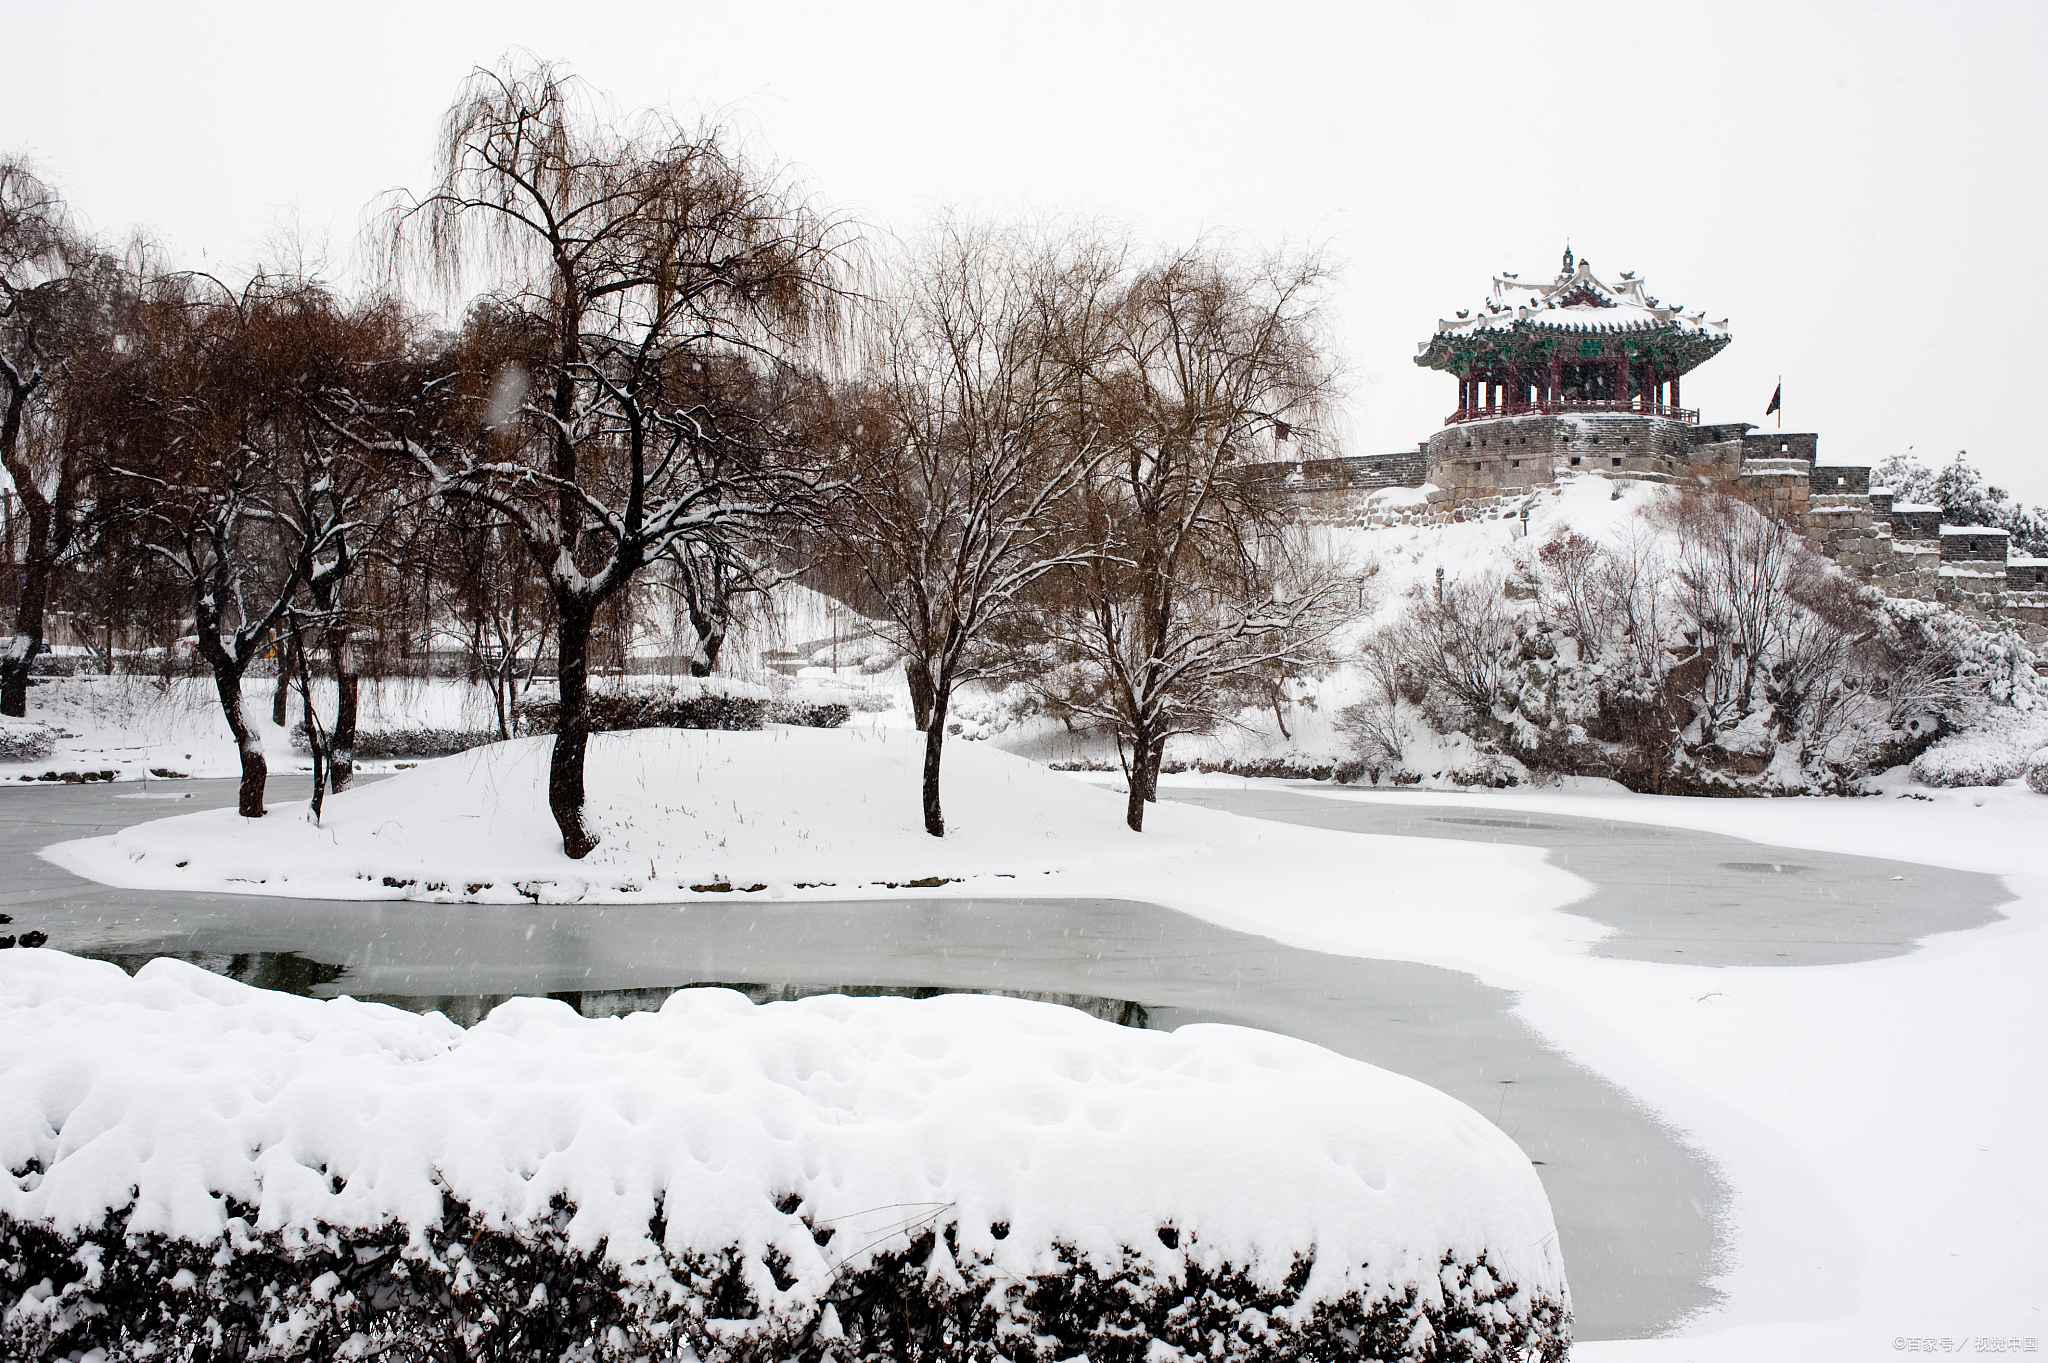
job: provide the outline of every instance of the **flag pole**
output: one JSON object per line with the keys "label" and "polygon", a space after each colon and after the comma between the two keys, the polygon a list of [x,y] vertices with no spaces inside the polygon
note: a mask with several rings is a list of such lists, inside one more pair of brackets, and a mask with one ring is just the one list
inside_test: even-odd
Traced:
{"label": "flag pole", "polygon": [[1777,415],[1777,428],[1782,429],[1783,412],[1782,407],[1782,373],[1777,380],[1776,391],[1778,395]]}

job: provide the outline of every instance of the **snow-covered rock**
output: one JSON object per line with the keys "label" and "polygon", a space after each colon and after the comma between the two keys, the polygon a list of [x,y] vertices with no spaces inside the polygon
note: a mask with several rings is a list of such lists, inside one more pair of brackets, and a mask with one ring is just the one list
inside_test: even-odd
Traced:
{"label": "snow-covered rock", "polygon": [[348,999],[320,1001],[261,991],[164,958],[136,973],[50,951],[0,954],[0,1305],[10,1357],[98,1347],[127,1358],[237,1331],[253,1357],[358,1352],[470,1329],[470,1356],[751,1357],[889,1356],[1051,1358],[1321,1357],[1340,1347],[1379,1357],[1563,1356],[1569,1301],[1546,1194],[1515,1143],[1471,1110],[1416,1082],[1294,1039],[1210,1024],[1164,1033],[1121,1028],[1054,1005],[969,995],[923,1000],[827,997],[757,1006],[731,990],[683,990],[656,1013],[586,1020],[554,1000],[515,999],[474,1029]]}

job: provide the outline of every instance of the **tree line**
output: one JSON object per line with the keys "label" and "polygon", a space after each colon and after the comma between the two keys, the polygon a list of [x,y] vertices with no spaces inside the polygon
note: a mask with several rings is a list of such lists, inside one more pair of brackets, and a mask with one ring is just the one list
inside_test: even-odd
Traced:
{"label": "tree line", "polygon": [[16,575],[16,630],[0,666],[0,712],[20,715],[53,610],[66,609],[115,640],[191,641],[241,753],[240,813],[262,817],[267,769],[242,684],[260,662],[302,693],[319,800],[352,782],[358,677],[391,671],[413,639],[453,630],[497,697],[503,733],[513,675],[548,651],[559,693],[547,797],[570,857],[597,845],[583,815],[593,649],[637,598],[665,590],[695,638],[691,671],[712,673],[742,602],[798,575],[865,613],[902,656],[925,746],[923,823],[944,835],[940,780],[948,703],[962,683],[1023,679],[1063,711],[1114,731],[1130,782],[1129,826],[1140,830],[1167,740],[1206,729],[1281,676],[1321,664],[1356,595],[1353,577],[1293,535],[1256,454],[1322,421],[1335,381],[1317,310],[1327,268],[1313,253],[1253,253],[1216,240],[1145,250],[1108,225],[1009,227],[946,217],[912,242],[881,241],[742,149],[725,129],[649,112],[617,119],[558,66],[535,64],[474,72],[442,121],[432,184],[378,204],[369,233],[375,286],[352,294],[296,268],[232,279],[160,266],[148,249],[95,241],[30,164],[0,160],[0,456],[13,487],[6,534]]}

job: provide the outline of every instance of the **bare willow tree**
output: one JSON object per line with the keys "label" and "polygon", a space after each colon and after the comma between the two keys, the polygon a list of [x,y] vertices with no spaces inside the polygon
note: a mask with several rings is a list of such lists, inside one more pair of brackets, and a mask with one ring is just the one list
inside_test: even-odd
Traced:
{"label": "bare willow tree", "polygon": [[1252,454],[1279,433],[1313,424],[1332,391],[1332,371],[1317,328],[1316,301],[1328,271],[1314,254],[1247,259],[1206,240],[1128,280],[1104,324],[1108,333],[1077,366],[1077,416],[1106,430],[1114,451],[1089,476],[1078,501],[1095,551],[1061,582],[1061,601],[1045,618],[1066,665],[1048,674],[1063,709],[1107,724],[1118,735],[1129,785],[1128,826],[1140,831],[1168,738],[1213,727],[1226,713],[1239,682],[1276,670],[1320,666],[1319,650],[1353,612],[1356,574],[1283,533],[1270,482],[1250,468]]}
{"label": "bare willow tree", "polygon": [[905,658],[925,745],[922,781],[923,819],[929,835],[944,836],[940,775],[948,705],[955,687],[984,674],[987,636],[1023,606],[1037,581],[1087,554],[1062,506],[1105,450],[1095,430],[1068,412],[1071,347],[1104,301],[1119,267],[1119,251],[1083,237],[1060,240],[948,220],[902,265],[898,292],[884,310],[876,363],[852,412],[859,476],[841,503],[837,551],[855,565],[865,607]]}
{"label": "bare willow tree", "polygon": [[184,591],[193,618],[197,653],[207,667],[241,759],[240,814],[263,817],[267,765],[260,734],[246,714],[241,685],[252,663],[272,649],[310,575],[347,571],[341,546],[352,525],[344,504],[315,498],[297,516],[289,487],[307,425],[301,403],[307,370],[331,336],[337,305],[325,291],[304,281],[259,277],[235,294],[203,276],[180,275],[153,280],[138,308],[125,380],[108,398],[117,405],[119,438],[107,470],[138,542]]}
{"label": "bare willow tree", "polygon": [[826,483],[786,415],[803,382],[796,368],[838,337],[848,245],[844,231],[803,199],[786,177],[749,164],[717,127],[687,128],[651,112],[625,127],[596,113],[578,83],[552,64],[475,72],[442,124],[436,185],[422,197],[394,202],[385,220],[392,268],[431,276],[452,297],[481,279],[485,298],[470,314],[469,360],[453,380],[477,411],[469,437],[428,439],[419,424],[390,423],[366,405],[351,428],[368,444],[405,452],[442,498],[486,505],[510,524],[547,581],[555,609],[559,704],[548,797],[568,855],[583,858],[599,840],[584,818],[589,646],[597,612],[679,543],[761,534],[765,525],[799,513]]}
{"label": "bare willow tree", "polygon": [[100,428],[95,384],[115,343],[115,334],[129,289],[117,263],[76,228],[60,196],[22,160],[0,158],[0,385],[0,459],[19,501],[24,542],[15,544],[11,515],[8,551],[21,567],[13,641],[0,660],[0,715],[25,715],[28,678],[36,656],[43,648],[53,577],[81,548],[94,506],[88,490]]}
{"label": "bare willow tree", "polygon": [[[321,289],[302,286],[281,320],[288,322],[291,371],[277,375],[282,388],[271,411],[272,492],[266,512],[276,523],[281,541],[297,557],[296,574],[307,599],[292,606],[286,620],[289,649],[279,648],[280,677],[286,675],[288,651],[306,699],[306,724],[315,764],[314,814],[317,820],[323,788],[342,793],[353,784],[361,667],[357,639],[377,604],[376,575],[360,572],[367,559],[388,559],[384,531],[398,512],[399,481],[388,461],[368,456],[342,429],[347,415],[365,404],[389,405],[409,395],[422,373],[414,362],[415,320],[392,299],[347,306]],[[332,721],[322,724],[314,711],[311,666],[303,647],[309,631],[318,644],[336,688]]]}

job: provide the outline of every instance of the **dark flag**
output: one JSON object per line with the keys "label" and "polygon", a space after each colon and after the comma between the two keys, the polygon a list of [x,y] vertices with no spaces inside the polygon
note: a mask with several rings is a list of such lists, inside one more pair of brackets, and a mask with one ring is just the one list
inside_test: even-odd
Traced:
{"label": "dark flag", "polygon": [[1781,410],[1782,382],[1776,387],[1764,414],[1768,415]]}

